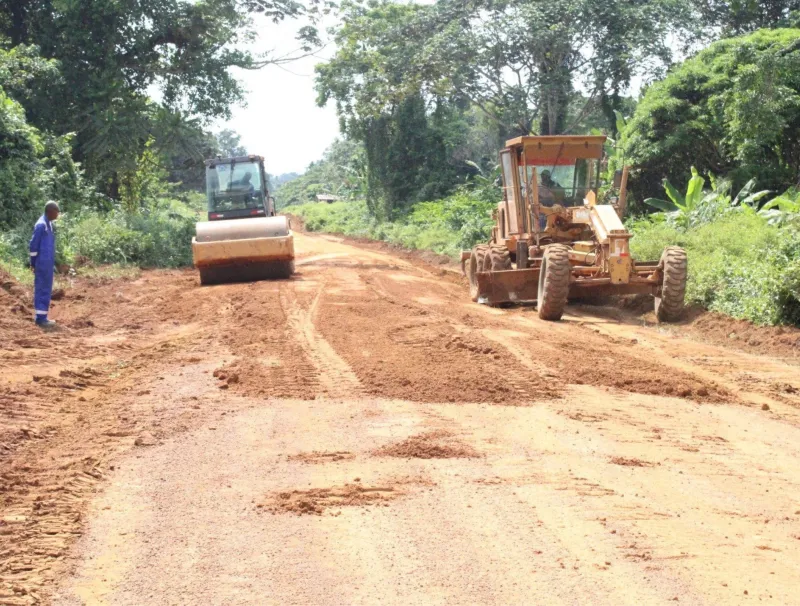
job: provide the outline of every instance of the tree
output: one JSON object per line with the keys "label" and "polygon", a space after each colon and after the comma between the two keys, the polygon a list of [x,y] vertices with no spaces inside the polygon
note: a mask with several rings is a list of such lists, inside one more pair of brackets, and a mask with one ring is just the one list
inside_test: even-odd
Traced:
{"label": "tree", "polygon": [[[137,168],[137,163],[150,139],[162,140],[160,130],[165,123],[173,126],[182,119],[204,123],[229,116],[231,106],[243,101],[243,91],[229,68],[255,69],[270,62],[286,61],[293,57],[258,57],[241,50],[241,44],[253,39],[251,14],[262,13],[277,21],[306,15],[312,19],[328,5],[318,0],[305,4],[288,0],[0,0],[0,35],[4,35],[14,44],[38,44],[44,57],[57,60],[61,76],[45,92],[23,102],[29,120],[35,127],[61,135],[74,132],[75,155],[87,172],[111,197],[118,197],[120,180]],[[319,40],[312,22],[299,30],[299,37],[306,48]],[[151,99],[154,90],[159,90],[158,101]]]}
{"label": "tree", "polygon": [[[501,138],[534,132],[552,134],[572,131],[576,123],[596,106],[603,109],[613,133],[615,121],[613,111],[621,109],[622,93],[634,75],[659,75],[671,57],[667,39],[690,13],[686,0],[658,0],[634,3],[624,0],[439,0],[434,6],[408,6],[386,1],[370,3],[367,7],[353,2],[343,4],[343,23],[335,36],[339,50],[332,60],[318,68],[320,101],[334,98],[345,122],[354,114],[376,114],[419,90],[424,96],[467,100],[496,122]],[[580,89],[586,96],[585,107],[570,114],[570,105]]]}
{"label": "tree", "polygon": [[80,170],[71,157],[70,136],[57,137],[39,130],[27,120],[25,110],[20,101],[27,99],[36,90],[57,78],[53,63],[40,58],[34,47],[18,47],[10,51],[0,49],[0,227],[7,228],[21,221],[29,220],[40,211],[46,199],[58,199],[66,211],[89,201],[89,190],[84,184]]}
{"label": "tree", "polygon": [[215,135],[217,147],[217,152],[224,157],[230,157],[243,156],[247,155],[247,149],[241,145],[241,136],[237,133],[229,129],[224,129]]}
{"label": "tree", "polygon": [[365,191],[364,149],[360,144],[350,140],[337,139],[324,153],[321,160],[311,163],[301,176],[294,173],[278,176],[273,180],[274,192],[278,206],[283,208],[289,205],[316,201],[316,195],[322,193],[335,195],[345,199],[363,198]]}
{"label": "tree", "polygon": [[800,181],[800,29],[760,30],[744,37],[721,40],[671,72],[665,80],[649,86],[624,131],[622,143],[628,159],[636,168],[630,184],[639,196],[659,196],[661,179],[665,176],[679,187],[685,186],[687,166],[696,166],[700,172],[731,176],[735,190],[754,177],[760,189],[784,190]]}
{"label": "tree", "polygon": [[[482,160],[486,151],[483,138],[470,139],[468,132],[469,102],[463,97],[439,94],[424,77],[424,71],[418,70],[420,45],[431,33],[431,7],[381,2],[365,6],[355,3],[344,4],[343,25],[335,35],[339,49],[333,60],[317,66],[317,87],[319,105],[335,100],[343,133],[363,143],[366,156],[366,195],[369,209],[376,217],[387,219],[416,201],[441,197],[450,191],[460,178],[472,171],[465,160]],[[495,125],[492,139],[498,139]],[[477,148],[468,148],[472,141]]]}
{"label": "tree", "polygon": [[[669,36],[688,14],[689,4],[681,0],[657,0],[649,2],[631,2],[624,0],[479,0],[464,3],[457,0],[440,0],[436,6],[437,32],[425,46],[424,60],[433,63],[431,71],[436,83],[466,96],[514,134],[574,132],[575,120],[594,107],[603,107],[612,133],[615,123],[613,110],[620,110],[621,95],[634,75],[657,76],[670,61]],[[585,108],[570,116],[570,104],[581,90],[586,98]]]}
{"label": "tree", "polygon": [[733,36],[748,33],[761,28],[787,27],[798,20],[797,11],[800,11],[800,0],[748,0],[732,2],[728,0],[701,0],[697,6],[702,22],[707,28],[721,32],[723,36]]}

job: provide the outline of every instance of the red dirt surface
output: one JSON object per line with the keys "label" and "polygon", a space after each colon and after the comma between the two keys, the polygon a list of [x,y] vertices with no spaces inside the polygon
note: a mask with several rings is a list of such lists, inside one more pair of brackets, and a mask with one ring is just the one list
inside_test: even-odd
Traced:
{"label": "red dirt surface", "polygon": [[463,458],[471,458],[479,456],[474,448],[457,440],[448,432],[440,431],[432,431],[410,437],[397,443],[386,445],[374,451],[375,456],[381,456],[403,458],[434,459]]}
{"label": "red dirt surface", "polygon": [[[0,298],[0,596],[2,604],[158,603],[158,596],[179,596],[191,603],[225,603],[270,595],[279,603],[555,602],[650,603],[676,596],[689,603],[726,603],[740,596],[746,578],[751,594],[790,603],[800,579],[794,563],[800,424],[797,370],[779,341],[774,355],[766,338],[747,353],[709,342],[717,323],[655,328],[572,307],[560,323],[540,322],[530,307],[493,309],[471,303],[459,277],[374,247],[357,248],[338,241],[297,234],[298,270],[292,280],[200,287],[194,271],[145,271],[137,280],[75,281],[51,312],[64,329],[44,334],[33,326],[24,291],[4,277]],[[319,520],[289,516],[251,516],[266,494],[277,513],[337,513]],[[790,556],[779,561],[749,540],[749,536]],[[795,334],[752,329],[747,340]],[[417,488],[399,490],[402,473],[415,473]],[[638,473],[630,461],[663,463]],[[362,504],[377,505],[365,524]],[[642,554],[657,567],[644,572]]]}

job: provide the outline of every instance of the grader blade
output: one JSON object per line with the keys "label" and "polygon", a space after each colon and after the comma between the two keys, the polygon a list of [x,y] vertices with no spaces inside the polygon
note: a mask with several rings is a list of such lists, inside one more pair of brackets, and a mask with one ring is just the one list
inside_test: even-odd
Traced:
{"label": "grader blade", "polygon": [[477,273],[478,291],[479,289],[478,302],[491,305],[498,305],[503,303],[524,302],[536,301],[538,293],[539,268],[529,268],[520,270],[493,271]]}

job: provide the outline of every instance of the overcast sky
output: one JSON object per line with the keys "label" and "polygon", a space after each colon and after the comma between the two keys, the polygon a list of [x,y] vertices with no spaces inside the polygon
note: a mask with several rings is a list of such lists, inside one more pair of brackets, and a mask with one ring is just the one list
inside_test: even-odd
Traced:
{"label": "overcast sky", "polygon": [[[233,70],[247,91],[247,106],[234,108],[232,119],[226,123],[218,122],[215,130],[229,128],[239,133],[248,152],[264,156],[267,171],[272,174],[291,172],[303,172],[309,163],[319,159],[325,149],[338,136],[338,121],[333,103],[324,108],[316,107],[313,75],[315,65],[332,55],[334,46],[330,45],[318,53],[318,57],[309,57],[281,66],[270,66],[255,71]],[[294,37],[300,22],[290,21],[277,25],[266,19],[255,18],[259,39],[251,49],[257,53],[274,51],[275,55],[284,55],[298,49],[298,44]]]}

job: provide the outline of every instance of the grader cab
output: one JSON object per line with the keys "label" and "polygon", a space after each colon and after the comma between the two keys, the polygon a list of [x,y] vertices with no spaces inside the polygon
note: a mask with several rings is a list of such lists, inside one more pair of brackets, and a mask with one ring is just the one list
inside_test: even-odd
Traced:
{"label": "grader cab", "polygon": [[629,242],[631,235],[620,221],[625,209],[627,170],[622,175],[619,195],[614,204],[598,204],[597,199],[605,136],[525,136],[510,140],[500,154],[504,197],[494,211],[495,225],[489,242],[462,252],[462,268],[469,279],[471,300],[492,305],[513,302],[536,301],[539,315],[544,320],[560,320],[568,300],[612,295],[651,294],[654,298],[656,315],[660,321],[675,321],[683,310],[687,271],[685,251],[677,247],[667,247],[658,262],[637,262],[630,255]]}

